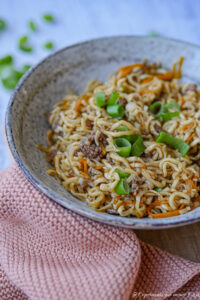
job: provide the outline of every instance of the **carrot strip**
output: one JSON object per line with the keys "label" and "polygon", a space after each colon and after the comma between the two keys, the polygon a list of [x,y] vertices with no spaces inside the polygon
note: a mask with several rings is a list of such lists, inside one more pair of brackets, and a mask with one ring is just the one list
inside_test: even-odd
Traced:
{"label": "carrot strip", "polygon": [[141,84],[145,84],[150,82],[154,79],[153,75],[152,77],[149,77],[141,82]]}
{"label": "carrot strip", "polygon": [[99,174],[95,177],[98,178],[99,178],[103,176],[102,174]]}
{"label": "carrot strip", "polygon": [[151,211],[153,207],[163,205],[161,204],[166,204],[169,202],[165,201],[163,202],[159,200],[157,200],[153,202],[148,206],[147,211],[148,214],[151,214]]}
{"label": "carrot strip", "polygon": [[116,73],[119,74],[120,72],[120,78],[125,77],[130,74],[133,70],[133,69],[137,67],[140,68],[146,72],[146,73],[151,74],[150,70],[144,66],[144,65],[140,63],[135,63],[137,64],[129,65],[125,66],[120,68]]}
{"label": "carrot strip", "polygon": [[104,145],[101,143],[99,143],[101,147],[102,151],[105,156],[106,152]]}
{"label": "carrot strip", "polygon": [[87,177],[91,180],[93,179],[86,173],[82,171],[80,171],[80,175],[81,173],[82,175]]}
{"label": "carrot strip", "polygon": [[78,112],[79,112],[81,107],[82,101],[82,99],[79,99],[76,104],[75,107],[75,111]]}
{"label": "carrot strip", "polygon": [[40,150],[46,153],[50,152],[49,151],[49,150],[41,145],[37,144],[36,147]]}
{"label": "carrot strip", "polygon": [[179,208],[181,210],[185,208],[185,204],[181,204]]}
{"label": "carrot strip", "polygon": [[102,166],[96,166],[95,169],[97,170],[101,170],[102,168]]}
{"label": "carrot strip", "polygon": [[177,79],[181,77],[181,72],[182,66],[184,59],[183,55],[182,57],[181,55],[179,62],[179,66],[177,71],[174,77],[175,78]]}
{"label": "carrot strip", "polygon": [[119,203],[117,204],[115,209],[117,210],[120,206],[124,205],[124,202]]}
{"label": "carrot strip", "polygon": [[141,96],[145,94],[152,94],[156,93],[152,90],[147,90],[143,91],[139,92],[139,93]]}
{"label": "carrot strip", "polygon": [[88,168],[87,161],[85,159],[83,164],[84,168],[84,172],[87,173],[88,172]]}
{"label": "carrot strip", "polygon": [[181,214],[180,213],[179,210],[177,210],[173,211],[164,213],[152,214],[151,215],[152,218],[164,218],[176,216]]}
{"label": "carrot strip", "polygon": [[188,143],[197,135],[195,133],[193,134],[186,139],[187,144]]}

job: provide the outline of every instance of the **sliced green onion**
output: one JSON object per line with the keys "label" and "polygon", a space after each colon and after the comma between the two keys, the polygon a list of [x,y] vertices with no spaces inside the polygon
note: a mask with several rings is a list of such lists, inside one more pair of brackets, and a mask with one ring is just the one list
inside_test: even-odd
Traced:
{"label": "sliced green onion", "polygon": [[127,178],[131,175],[130,174],[126,173],[124,173],[119,169],[115,169],[115,171],[119,176],[121,178]]}
{"label": "sliced green onion", "polygon": [[115,192],[119,195],[128,195],[130,192],[130,188],[128,183],[126,179],[127,178],[122,178],[118,183],[115,188]]}
{"label": "sliced green onion", "polygon": [[155,187],[154,190],[158,192],[160,192],[164,189],[163,188]]}
{"label": "sliced green onion", "polygon": [[107,106],[107,111],[108,115],[109,115],[114,118],[119,119],[119,120],[122,119],[125,113],[125,108],[120,104],[114,104],[116,105]]}
{"label": "sliced green onion", "polygon": [[13,66],[8,67],[6,70],[7,71],[5,75],[3,74],[1,81],[3,85],[6,89],[10,90],[14,89],[20,79],[26,72],[30,67],[30,65],[24,65],[21,70],[22,71],[19,71],[13,68]]}
{"label": "sliced green onion", "polygon": [[1,18],[0,19],[0,31],[3,31],[6,27],[6,21]]}
{"label": "sliced green onion", "polygon": [[[121,136],[121,137],[126,139],[131,143],[132,143],[134,139],[134,135],[126,135],[128,136],[124,135],[126,136]],[[123,125],[120,125],[117,129],[117,131],[128,131],[131,130],[127,127]]]}
{"label": "sliced green onion", "polygon": [[43,14],[42,17],[44,21],[49,22],[54,22],[55,20],[54,16],[50,14]]}
{"label": "sliced green onion", "polygon": [[134,156],[138,157],[141,156],[142,153],[144,152],[145,148],[142,137],[138,134],[134,134],[133,137],[133,142],[131,154]]}
{"label": "sliced green onion", "polygon": [[115,105],[117,100],[118,100],[119,96],[120,95],[116,92],[112,92],[108,100],[108,101],[107,105],[110,106],[111,105]]}
{"label": "sliced green onion", "polygon": [[28,24],[29,28],[32,32],[36,32],[37,31],[37,27],[35,22],[32,20],[30,20]]}
{"label": "sliced green onion", "polygon": [[[170,120],[174,117],[179,117],[180,108],[179,104],[175,102],[171,102],[166,104],[161,103],[163,102],[158,101],[152,104],[151,103],[150,109],[151,113],[153,113],[157,119],[161,118],[164,122]],[[170,111],[171,109],[174,110],[174,109],[177,111]]]}
{"label": "sliced green onion", "polygon": [[120,151],[116,152],[119,153],[117,154],[123,157],[127,157],[129,156],[131,151],[131,147],[132,147],[130,142],[127,139],[123,138],[116,138],[114,139],[114,143],[115,147]]}
{"label": "sliced green onion", "polygon": [[149,32],[149,36],[156,37],[157,36],[161,36],[158,32],[154,31],[150,31],[152,32]]}
{"label": "sliced green onion", "polygon": [[32,52],[33,50],[34,49],[30,46],[29,46],[28,42],[29,38],[26,34],[25,36],[22,36],[19,40],[19,49],[26,52]]}
{"label": "sliced green onion", "polygon": [[94,96],[96,100],[96,104],[98,107],[102,107],[106,105],[106,96],[104,92],[99,92],[95,94],[94,95]]}
{"label": "sliced green onion", "polygon": [[161,132],[156,140],[156,142],[163,143],[176,149],[181,153],[183,157],[186,155],[190,148],[190,146],[184,141],[178,138],[173,137],[171,134],[163,132]]}
{"label": "sliced green onion", "polygon": [[46,42],[43,46],[44,48],[50,50],[51,48],[52,50],[54,46],[53,42],[49,41],[50,42]]}
{"label": "sliced green onion", "polygon": [[1,58],[0,59],[0,66],[5,65],[12,64],[13,62],[13,57],[11,55],[7,55]]}

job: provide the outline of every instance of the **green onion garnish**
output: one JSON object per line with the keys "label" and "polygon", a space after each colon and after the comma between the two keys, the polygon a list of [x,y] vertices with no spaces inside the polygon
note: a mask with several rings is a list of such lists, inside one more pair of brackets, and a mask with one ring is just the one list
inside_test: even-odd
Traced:
{"label": "green onion garnish", "polygon": [[119,195],[128,195],[130,192],[130,188],[128,183],[126,179],[127,178],[122,178],[118,183],[115,188],[115,192]]}
{"label": "green onion garnish", "polygon": [[1,18],[0,19],[0,31],[3,31],[6,27],[6,21]]}
{"label": "green onion garnish", "polygon": [[43,45],[44,48],[49,50],[53,48],[54,46],[53,42],[49,42],[51,41],[47,42]]}
{"label": "green onion garnish", "polygon": [[108,115],[109,115],[114,118],[119,119],[119,120],[122,119],[125,113],[125,108],[120,104],[114,104],[116,105],[107,106],[107,111]]}
{"label": "green onion garnish", "polygon": [[30,30],[34,32],[38,31],[37,30],[37,27],[35,22],[32,20],[30,20],[28,24]]}
{"label": "green onion garnish", "polygon": [[158,36],[162,36],[157,32],[155,31],[151,31],[150,33],[149,31],[149,35],[154,37]]}
{"label": "green onion garnish", "polygon": [[[155,118],[159,119],[160,117],[163,121],[167,121],[170,120],[174,117],[179,117],[180,108],[179,104],[175,102],[171,102],[166,104],[161,103],[163,102],[158,101],[152,104],[151,103],[150,109],[151,113],[153,113],[155,117]],[[174,111],[169,111],[171,110],[176,110]]]}
{"label": "green onion garnish", "polygon": [[163,132],[161,132],[156,140],[156,142],[163,143],[176,149],[181,153],[183,157],[186,155],[190,148],[190,146],[184,141],[178,138],[173,137],[171,134]]}
{"label": "green onion garnish", "polygon": [[[128,131],[131,130],[127,127],[123,125],[120,125],[117,129],[117,131]],[[131,143],[132,143],[134,138],[132,137],[135,135],[124,135],[126,136],[121,136],[121,137],[126,139]]]}
{"label": "green onion garnish", "polygon": [[131,147],[132,147],[130,142],[127,139],[123,138],[114,138],[114,143],[115,147],[120,151],[116,152],[119,153],[117,154],[123,157],[127,157],[129,156],[131,151]]}
{"label": "green onion garnish", "polygon": [[106,96],[104,92],[99,92],[95,94],[94,95],[94,96],[96,100],[96,104],[98,107],[102,107],[106,105]]}
{"label": "green onion garnish", "polygon": [[26,72],[30,67],[30,65],[24,65],[21,70],[22,71],[19,71],[13,68],[13,66],[8,67],[6,70],[6,74],[3,74],[2,78],[1,80],[3,85],[6,89],[10,90],[14,89],[20,79]]}
{"label": "green onion garnish", "polygon": [[19,49],[26,52],[32,52],[33,50],[34,49],[30,46],[29,46],[28,42],[29,38],[26,34],[25,36],[22,36],[19,40]]}
{"label": "green onion garnish", "polygon": [[0,66],[5,65],[12,64],[13,62],[13,57],[11,55],[7,55],[1,58],[0,59]]}
{"label": "green onion garnish", "polygon": [[116,92],[112,92],[108,100],[108,101],[107,105],[110,106],[111,105],[115,105],[117,100],[118,100],[119,96],[120,95]]}
{"label": "green onion garnish", "polygon": [[54,22],[55,20],[54,16],[50,14],[43,14],[42,17],[44,21],[49,22]]}
{"label": "green onion garnish", "polygon": [[145,148],[142,137],[138,134],[134,134],[133,137],[133,142],[131,154],[134,156],[138,157],[141,156],[142,153],[144,152]]}
{"label": "green onion garnish", "polygon": [[115,169],[115,171],[119,176],[121,178],[127,178],[131,175],[130,174],[126,173],[124,173],[119,169]]}
{"label": "green onion garnish", "polygon": [[163,188],[155,187],[154,190],[158,192],[160,192],[164,189]]}

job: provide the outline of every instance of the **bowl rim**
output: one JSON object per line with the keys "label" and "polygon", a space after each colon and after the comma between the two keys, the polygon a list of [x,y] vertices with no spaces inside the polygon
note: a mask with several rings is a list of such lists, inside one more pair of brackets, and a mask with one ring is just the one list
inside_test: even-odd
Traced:
{"label": "bowl rim", "polygon": [[76,203],[67,201],[65,197],[60,196],[56,192],[52,191],[37,179],[31,172],[21,158],[16,148],[12,131],[12,107],[16,98],[17,94],[22,86],[35,70],[38,68],[48,60],[55,56],[56,56],[65,51],[100,40],[131,38],[136,39],[154,39],[171,42],[175,42],[182,45],[187,45],[200,50],[200,46],[192,43],[175,39],[162,37],[158,36],[154,37],[150,36],[124,35],[116,35],[112,36],[109,36],[92,39],[77,43],[60,49],[45,57],[27,71],[25,75],[20,79],[11,96],[7,106],[5,117],[5,133],[9,148],[15,161],[26,177],[33,185],[35,187],[51,199],[65,208],[69,209],[82,216],[99,222],[120,227],[124,227],[134,229],[161,229],[181,226],[192,223],[198,222],[200,218],[200,210],[194,215],[189,216],[190,212],[185,214],[169,218],[155,219],[145,218],[125,217],[110,215],[88,210],[87,207],[82,207]]}

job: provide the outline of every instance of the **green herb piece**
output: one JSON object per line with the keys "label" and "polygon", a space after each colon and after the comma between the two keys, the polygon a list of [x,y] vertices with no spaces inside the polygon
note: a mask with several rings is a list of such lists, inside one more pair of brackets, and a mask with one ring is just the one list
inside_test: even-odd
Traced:
{"label": "green herb piece", "polygon": [[115,169],[115,171],[119,176],[121,178],[127,178],[131,175],[130,174],[126,173],[124,173],[119,169]]}
{"label": "green herb piece", "polygon": [[[120,125],[117,129],[117,131],[129,131],[131,130],[127,127],[123,125]],[[127,139],[131,144],[133,141],[133,139],[134,135],[125,135],[123,136],[120,137]]]}
{"label": "green herb piece", "polygon": [[164,189],[163,188],[155,187],[154,190],[158,192],[160,192]]}
{"label": "green herb piece", "polygon": [[107,105],[110,106],[111,105],[115,105],[117,100],[118,100],[119,96],[120,95],[116,92],[112,92],[108,100],[108,101]]}
{"label": "green herb piece", "polygon": [[186,142],[178,138],[173,137],[172,135],[164,132],[161,132],[156,140],[156,142],[161,143],[163,143],[167,145],[172,147],[173,148],[178,150],[182,155],[184,157],[187,153],[189,151],[190,147]]}
{"label": "green herb piece", "polygon": [[127,178],[122,178],[118,183],[115,188],[115,192],[119,195],[128,195],[130,192],[130,188],[128,183],[126,179]]}
{"label": "green herb piece", "polygon": [[12,64],[13,62],[13,57],[11,55],[7,55],[1,58],[0,59],[0,66]]}
{"label": "green herb piece", "polygon": [[1,18],[0,19],[0,31],[3,31],[6,27],[6,21]]}
{"label": "green herb piece", "polygon": [[179,117],[180,108],[179,104],[175,102],[171,102],[166,104],[161,103],[163,102],[158,101],[152,104],[151,103],[150,109],[151,113],[153,113],[155,117],[155,118],[159,119],[161,118],[164,122],[170,120],[174,117]]}
{"label": "green herb piece", "polygon": [[26,52],[32,52],[33,50],[34,49],[30,46],[29,46],[28,42],[29,38],[27,35],[22,36],[19,40],[19,49]]}
{"label": "green herb piece", "polygon": [[7,67],[5,74],[3,74],[1,81],[3,85],[6,89],[10,90],[14,89],[20,79],[27,71],[30,67],[30,65],[24,65],[21,70],[22,71],[19,71],[13,68],[13,66]]}
{"label": "green herb piece", "polygon": [[133,156],[140,157],[143,152],[144,152],[145,148],[142,137],[138,134],[134,134],[133,137],[133,142],[132,149],[131,153]]}
{"label": "green herb piece", "polygon": [[154,37],[159,36],[161,36],[161,34],[159,34],[159,33],[155,31],[151,31],[150,33],[149,31],[149,35]]}
{"label": "green herb piece", "polygon": [[120,104],[117,104],[113,105],[107,106],[107,111],[108,115],[109,115],[113,118],[115,118],[119,120],[122,119],[125,113],[125,108]]}
{"label": "green herb piece", "polygon": [[55,22],[55,19],[53,15],[49,14],[43,14],[42,17],[44,21],[49,22]]}
{"label": "green herb piece", "polygon": [[35,22],[32,20],[30,20],[28,24],[30,30],[34,32],[38,31],[37,30],[37,27]]}
{"label": "green herb piece", "polygon": [[116,152],[119,153],[117,154],[123,157],[127,157],[129,156],[131,151],[131,147],[132,147],[130,142],[127,139],[123,138],[114,138],[114,143],[115,147],[120,151]]}
{"label": "green herb piece", "polygon": [[104,92],[99,92],[95,94],[94,95],[94,96],[96,100],[96,104],[98,107],[102,107],[106,105],[106,96]]}
{"label": "green herb piece", "polygon": [[47,42],[43,45],[44,48],[50,50],[51,48],[52,50],[54,46],[53,42],[49,42],[51,41]]}

